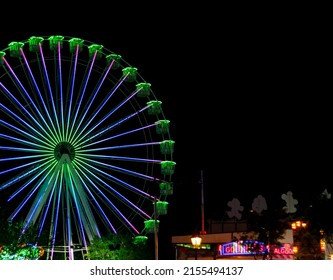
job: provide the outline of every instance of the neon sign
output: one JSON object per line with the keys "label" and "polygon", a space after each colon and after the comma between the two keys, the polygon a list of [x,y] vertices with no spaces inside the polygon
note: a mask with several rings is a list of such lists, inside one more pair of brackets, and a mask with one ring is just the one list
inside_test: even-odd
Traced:
{"label": "neon sign", "polygon": [[[257,241],[253,240],[248,240],[246,241],[241,241],[233,242],[222,244],[218,246],[218,254],[221,255],[249,255],[262,254],[266,253],[270,251],[270,247],[262,242]],[[290,255],[294,254],[291,244],[286,243],[281,246],[272,246],[273,254],[276,255]]]}
{"label": "neon sign", "polygon": [[294,252],[292,248],[293,247],[289,245],[291,244],[284,244],[284,246],[280,247],[275,247],[273,251],[274,255],[290,255],[294,254]]}
{"label": "neon sign", "polygon": [[253,241],[251,241],[253,240],[245,242],[241,241],[227,243],[219,246],[219,255],[248,255],[264,253],[266,249],[266,248],[263,242]]}

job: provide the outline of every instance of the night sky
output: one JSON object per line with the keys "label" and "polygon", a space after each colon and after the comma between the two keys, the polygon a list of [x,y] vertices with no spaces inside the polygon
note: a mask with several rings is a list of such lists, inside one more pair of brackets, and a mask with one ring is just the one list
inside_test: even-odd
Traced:
{"label": "night sky", "polygon": [[170,249],[171,235],[190,234],[201,227],[200,199],[201,181],[200,175],[202,169],[205,204],[205,219],[222,220],[228,208],[226,203],[236,196],[248,211],[253,200],[259,193],[266,198],[268,206],[284,204],[280,196],[288,191],[292,191],[300,207],[306,207],[316,195],[326,189],[332,193],[332,91],[330,72],[332,56],[328,48],[328,38],[308,27],[274,25],[269,28],[262,26],[217,27],[208,23],[203,27],[198,24],[179,24],[174,27],[164,26],[157,29],[150,25],[145,27],[144,32],[94,31],[75,32],[71,31],[20,31],[8,34],[3,30],[0,35],[0,50],[6,48],[9,42],[25,40],[31,36],[58,35],[77,37],[99,44],[121,55],[128,63],[137,68],[141,76],[150,83],[155,94],[162,102],[165,115],[171,122],[171,133],[175,142],[175,155],[176,169],[174,177],[174,195],[170,198],[168,215],[161,218],[161,246]]}

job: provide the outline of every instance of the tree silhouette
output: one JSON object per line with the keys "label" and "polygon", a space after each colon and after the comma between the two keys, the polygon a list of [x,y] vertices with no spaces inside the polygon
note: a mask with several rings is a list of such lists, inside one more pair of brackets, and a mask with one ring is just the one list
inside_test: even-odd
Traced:
{"label": "tree silhouette", "polygon": [[[263,243],[266,245],[263,253],[259,243],[255,243],[252,249],[255,254],[255,258],[272,259],[272,255],[275,247],[280,247],[281,245],[280,240],[283,240],[286,229],[290,229],[290,225],[288,219],[288,217],[284,209],[266,209],[259,213],[254,211],[249,214],[248,221],[249,232],[254,232],[258,241]],[[244,236],[243,239],[248,239],[250,236]]]}

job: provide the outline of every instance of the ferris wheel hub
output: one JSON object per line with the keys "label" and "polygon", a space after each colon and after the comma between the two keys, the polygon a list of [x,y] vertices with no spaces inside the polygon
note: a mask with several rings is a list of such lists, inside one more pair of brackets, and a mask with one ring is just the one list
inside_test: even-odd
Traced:
{"label": "ferris wheel hub", "polygon": [[73,146],[73,145],[66,141],[64,141],[57,144],[54,150],[54,155],[57,160],[61,160],[60,159],[64,154],[68,154],[68,155],[71,161],[72,160],[75,158],[75,150]]}

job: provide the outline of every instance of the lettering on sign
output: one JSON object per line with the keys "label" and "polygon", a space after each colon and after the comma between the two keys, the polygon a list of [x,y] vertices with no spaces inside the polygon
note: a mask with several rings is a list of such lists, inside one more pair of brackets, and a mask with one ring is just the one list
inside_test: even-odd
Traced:
{"label": "lettering on sign", "polygon": [[[245,241],[229,242],[231,243],[220,244],[218,247],[218,255],[222,256],[225,255],[246,255],[263,254],[269,252],[270,250],[269,246],[264,244],[265,243],[253,240],[251,240],[244,242]],[[290,255],[294,254],[291,244],[286,243],[281,246],[271,246],[273,250],[273,254],[276,255]]]}

